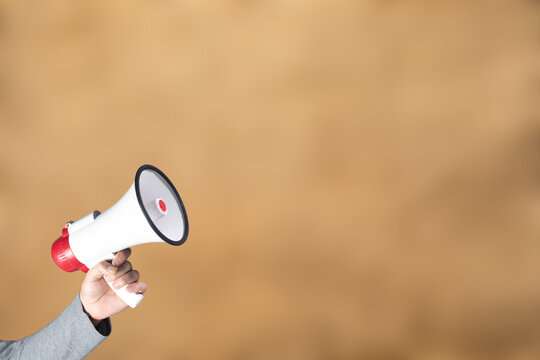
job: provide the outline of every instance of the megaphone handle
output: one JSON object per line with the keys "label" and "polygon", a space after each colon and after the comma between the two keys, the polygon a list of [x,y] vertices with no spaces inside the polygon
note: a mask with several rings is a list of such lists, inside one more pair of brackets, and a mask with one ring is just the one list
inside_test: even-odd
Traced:
{"label": "megaphone handle", "polygon": [[[132,308],[135,308],[142,300],[144,296],[142,294],[132,293],[127,292],[126,287],[129,285],[126,285],[119,289],[114,289],[111,282],[106,281],[111,288],[126,304]],[[92,264],[88,264],[86,267],[91,268],[101,261],[110,260],[114,259],[115,255],[113,253],[109,253],[95,260]]]}

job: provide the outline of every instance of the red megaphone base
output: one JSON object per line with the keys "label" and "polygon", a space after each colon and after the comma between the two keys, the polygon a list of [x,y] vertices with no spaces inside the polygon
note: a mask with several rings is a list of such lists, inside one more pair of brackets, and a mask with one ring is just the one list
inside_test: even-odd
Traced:
{"label": "red megaphone base", "polygon": [[67,223],[62,232],[62,236],[57,239],[53,244],[51,248],[51,252],[52,258],[58,267],[67,272],[71,272],[75,271],[80,270],[86,273],[88,270],[88,268],[76,258],[69,244],[69,234],[67,230]]}

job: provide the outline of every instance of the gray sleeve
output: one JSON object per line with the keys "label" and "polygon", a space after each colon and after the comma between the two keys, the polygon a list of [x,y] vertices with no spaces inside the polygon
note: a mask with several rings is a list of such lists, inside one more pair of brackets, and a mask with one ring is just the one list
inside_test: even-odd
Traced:
{"label": "gray sleeve", "polygon": [[31,335],[16,341],[0,341],[0,359],[26,360],[29,359],[55,360],[62,359],[69,360],[82,359],[90,353],[93,349],[107,338],[111,331],[110,319],[108,318],[102,321],[97,329],[93,326],[88,317],[84,312],[78,295],[58,317],[41,330]]}

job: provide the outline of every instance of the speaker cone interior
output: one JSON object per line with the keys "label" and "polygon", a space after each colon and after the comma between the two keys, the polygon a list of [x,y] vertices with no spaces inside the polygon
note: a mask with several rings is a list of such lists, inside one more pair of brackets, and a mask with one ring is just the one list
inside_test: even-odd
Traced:
{"label": "speaker cone interior", "polygon": [[144,165],[137,171],[135,179],[135,188],[138,201],[141,208],[148,222],[154,231],[165,241],[173,245],[180,245],[187,239],[188,231],[188,224],[187,215],[182,201],[175,187],[162,171],[150,165]]}

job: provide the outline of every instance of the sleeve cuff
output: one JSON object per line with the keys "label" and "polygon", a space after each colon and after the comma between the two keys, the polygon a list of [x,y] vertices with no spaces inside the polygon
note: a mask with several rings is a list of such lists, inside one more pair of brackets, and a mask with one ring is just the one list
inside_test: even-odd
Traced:
{"label": "sleeve cuff", "polygon": [[112,331],[110,318],[106,318],[101,321],[96,328],[96,329],[101,335],[106,337],[110,335],[111,331]]}

